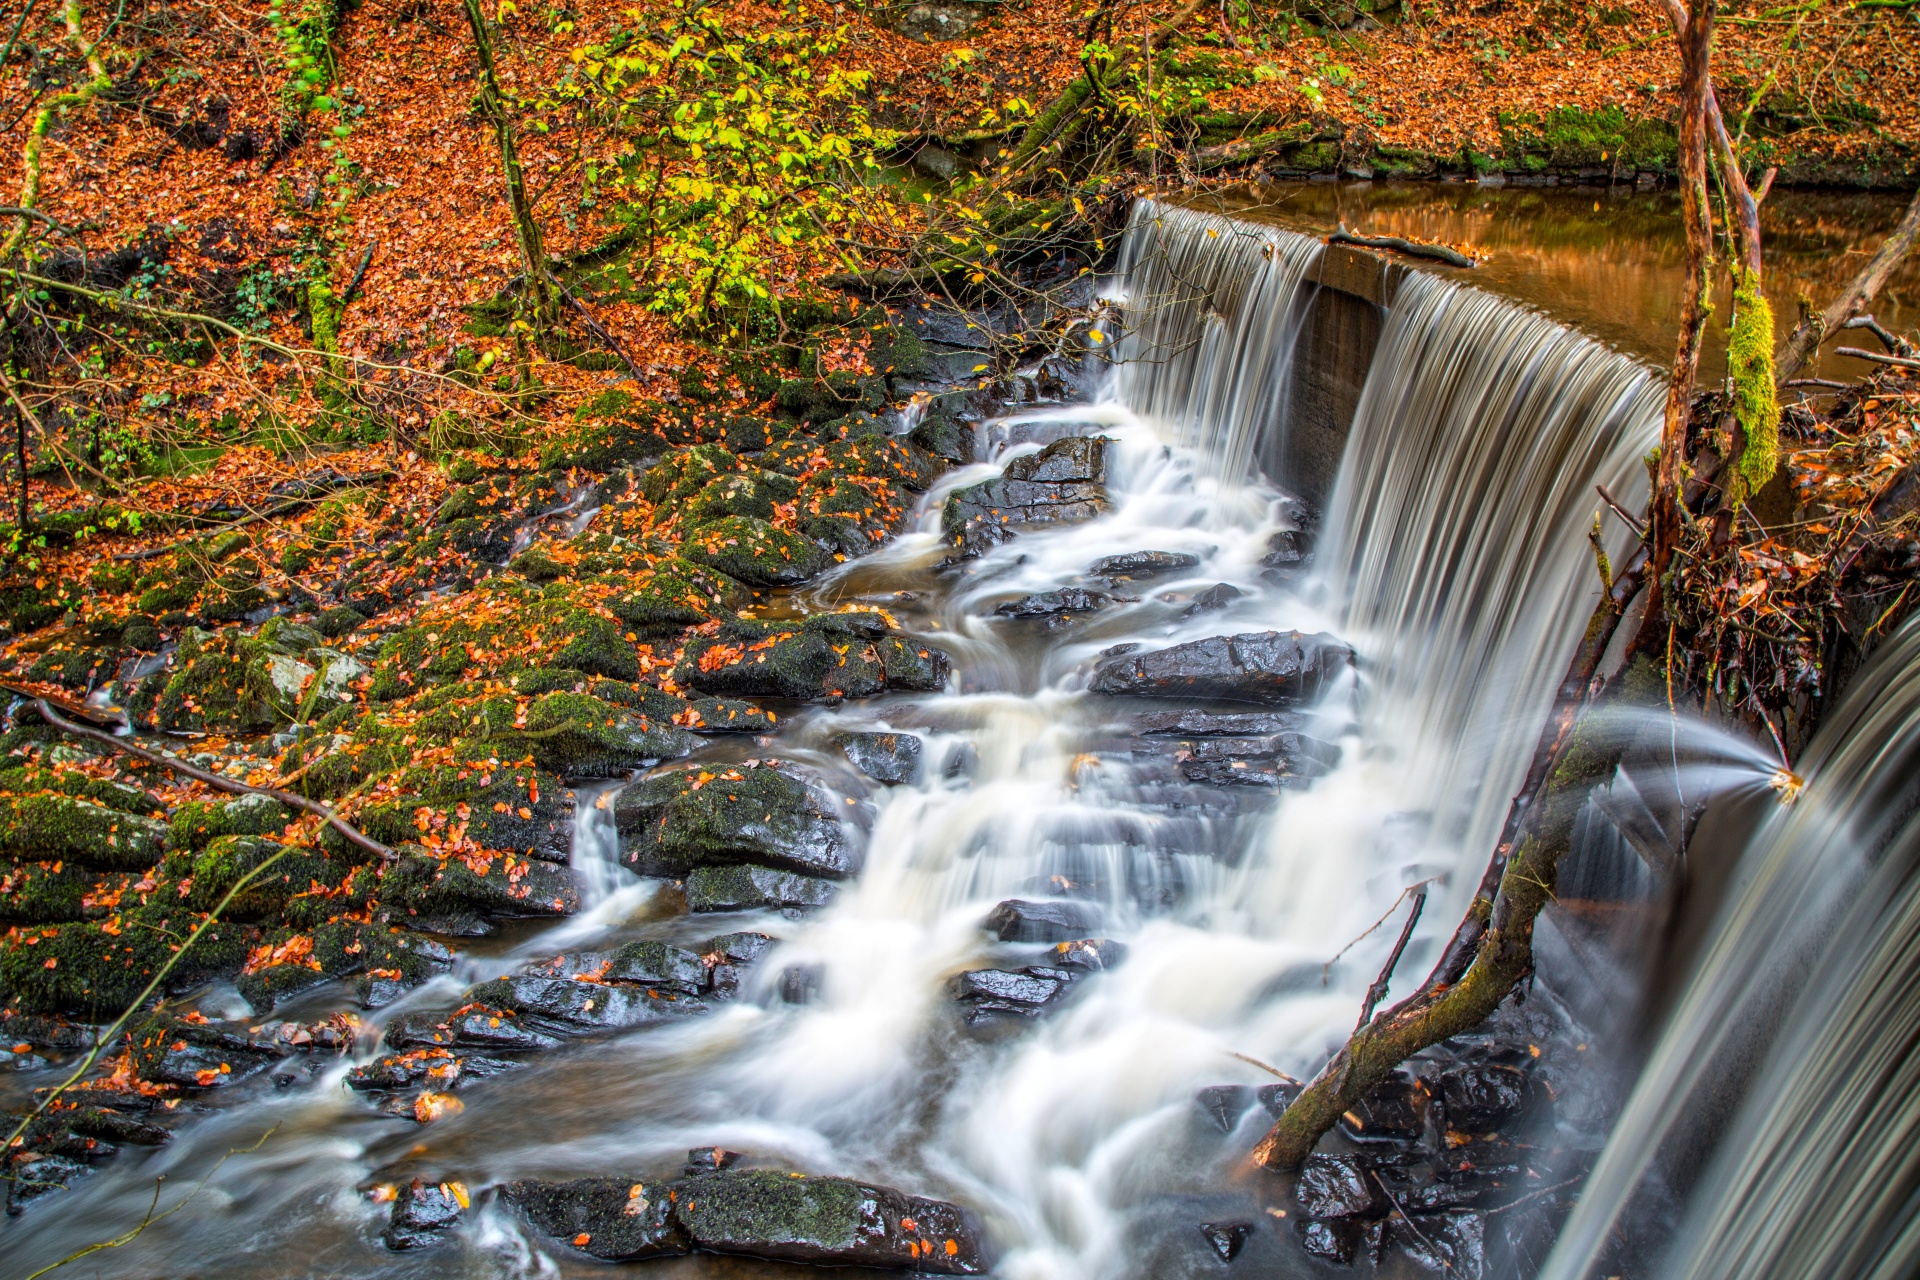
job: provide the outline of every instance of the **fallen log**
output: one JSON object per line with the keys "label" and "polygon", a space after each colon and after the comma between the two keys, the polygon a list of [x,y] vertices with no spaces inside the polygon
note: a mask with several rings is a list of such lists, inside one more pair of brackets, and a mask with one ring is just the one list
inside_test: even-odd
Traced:
{"label": "fallen log", "polygon": [[1342,223],[1326,240],[1331,244],[1349,244],[1363,247],[1388,249],[1414,256],[1438,261],[1454,267],[1471,268],[1477,265],[1474,259],[1446,246],[1419,242],[1396,236],[1363,236],[1349,232]]}
{"label": "fallen log", "polygon": [[1848,325],[1850,321],[1861,315],[1920,237],[1920,189],[1915,195],[1900,221],[1858,275],[1847,286],[1817,317],[1807,309],[1793,330],[1777,345],[1775,357],[1776,379],[1783,384],[1796,377],[1827,336]]}

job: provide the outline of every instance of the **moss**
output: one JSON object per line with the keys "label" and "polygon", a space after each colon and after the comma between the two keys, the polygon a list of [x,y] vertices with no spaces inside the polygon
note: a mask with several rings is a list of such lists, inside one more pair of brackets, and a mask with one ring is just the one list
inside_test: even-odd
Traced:
{"label": "moss", "polygon": [[231,836],[279,836],[295,818],[294,811],[265,795],[244,795],[226,800],[189,801],[177,807],[169,825],[172,847],[184,850],[201,850],[212,841]]}
{"label": "moss", "polygon": [[164,731],[195,732],[222,729],[253,732],[269,730],[287,721],[295,699],[274,686],[274,658],[290,655],[232,630],[214,636],[188,631],[175,655],[172,673],[154,704],[153,722]]}
{"label": "moss", "polygon": [[541,766],[569,778],[622,777],[637,768],[688,753],[696,743],[692,736],[668,721],[610,703],[588,694],[556,692],[541,696],[526,709],[524,735],[518,735]]}
{"label": "moss", "polygon": [[34,923],[64,922],[106,917],[111,909],[104,904],[122,897],[135,881],[131,874],[110,874],[104,877],[68,861],[23,863],[6,871],[0,878],[0,916],[10,920]]}
{"label": "moss", "polygon": [[57,683],[74,690],[90,690],[105,681],[113,679],[118,665],[119,652],[116,648],[56,645],[41,654],[28,671],[32,680]]}
{"label": "moss", "polygon": [[614,619],[578,603],[566,590],[543,596],[522,584],[502,583],[461,599],[458,613],[431,616],[390,637],[379,651],[369,697],[387,701],[460,679],[471,668],[494,678],[538,666],[567,667],[626,681],[639,675],[639,655]]}
{"label": "moss", "polygon": [[[204,918],[176,902],[137,907],[104,920],[16,930],[0,948],[0,986],[17,1009],[35,1013],[67,1013],[104,1019],[128,1007]],[[255,936],[246,926],[216,921],[176,964],[165,989],[181,991],[240,967]]]}
{"label": "moss", "polygon": [[712,568],[750,585],[766,587],[795,585],[807,581],[830,565],[830,557],[814,543],[753,517],[728,516],[703,527],[683,543],[682,557],[694,563]]}
{"label": "moss", "polygon": [[676,559],[662,562],[636,585],[606,598],[604,604],[609,611],[642,634],[659,635],[702,623],[724,611],[739,592],[738,584],[707,567]]}
{"label": "moss", "polygon": [[156,816],[163,808],[157,797],[137,786],[124,782],[95,778],[77,771],[40,766],[18,765],[0,771],[0,792],[22,795],[38,791],[53,791],[64,795],[87,798],[113,809],[146,816]]}
{"label": "moss", "polygon": [[[400,798],[379,801],[359,810],[357,826],[372,837],[394,846],[430,835],[441,841],[467,840],[486,850],[514,852],[551,861],[566,862],[569,853],[572,811],[568,790],[555,774],[504,758],[513,752],[484,753],[477,744],[462,744],[450,763],[409,767],[392,780]],[[322,846],[347,852],[345,839],[330,831],[322,833]]]}
{"label": "moss", "polygon": [[777,504],[794,500],[800,488],[793,479],[775,472],[754,469],[717,476],[700,489],[681,509],[681,518],[686,528],[696,528],[729,516],[748,516],[771,521]]}
{"label": "moss", "polygon": [[648,502],[658,505],[687,500],[702,490],[717,477],[741,469],[742,464],[736,456],[720,445],[699,445],[675,451],[647,470],[641,482],[641,492]]}
{"label": "moss", "polygon": [[154,819],[111,809],[90,800],[58,795],[0,796],[0,848],[13,859],[68,859],[88,865],[117,870],[137,870],[152,866],[168,848],[168,827]]}
{"label": "moss", "polygon": [[1735,416],[1743,438],[1738,467],[1743,492],[1735,497],[1742,498],[1761,489],[1774,475],[1777,463],[1779,411],[1773,358],[1774,322],[1771,306],[1760,290],[1757,273],[1736,271],[1735,316],[1729,339],[1728,370],[1733,383]]}
{"label": "moss", "polygon": [[356,610],[346,606],[336,606],[321,613],[316,620],[315,629],[326,639],[342,639],[367,623],[368,619]]}
{"label": "moss", "polygon": [[500,857],[484,860],[484,872],[459,859],[441,861],[413,846],[403,858],[388,867],[381,879],[379,901],[399,920],[402,912],[406,921],[451,932],[470,932],[482,915],[545,916],[569,914],[578,907],[578,896],[569,870],[540,861]]}
{"label": "moss", "polygon": [[293,894],[306,892],[315,884],[329,886],[344,878],[345,871],[314,850],[287,846],[258,836],[228,835],[213,840],[193,859],[188,904],[196,909],[209,912],[249,873],[260,872],[229,903],[225,916],[237,919],[276,918]]}
{"label": "moss", "polygon": [[805,700],[829,697],[866,697],[884,690],[887,675],[872,641],[885,633],[885,622],[872,614],[816,615],[799,624],[730,622],[718,636],[690,640],[674,676],[677,684],[718,696],[787,698]]}

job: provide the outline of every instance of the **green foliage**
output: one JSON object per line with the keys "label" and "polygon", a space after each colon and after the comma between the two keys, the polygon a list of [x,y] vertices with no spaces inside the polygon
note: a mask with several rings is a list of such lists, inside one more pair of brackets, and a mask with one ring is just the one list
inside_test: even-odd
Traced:
{"label": "green foliage", "polygon": [[740,313],[775,304],[768,257],[775,249],[843,236],[859,214],[867,181],[880,170],[874,154],[892,141],[870,121],[865,99],[873,73],[828,65],[847,42],[847,30],[773,27],[719,9],[692,5],[656,23],[618,31],[606,43],[575,48],[577,75],[561,96],[583,98],[605,113],[630,141],[609,171],[589,163],[587,185],[610,184],[652,249],[650,307],[693,329],[714,329],[722,312]]}
{"label": "green foliage", "polygon": [[1729,338],[1728,367],[1734,386],[1735,417],[1744,442],[1738,468],[1745,493],[1756,492],[1773,477],[1777,463],[1779,411],[1773,358],[1774,320],[1771,308],[1760,288],[1757,274],[1736,269],[1735,314]]}
{"label": "green foliage", "polygon": [[1503,112],[1496,118],[1508,162],[1536,172],[1612,166],[1625,171],[1671,169],[1677,152],[1677,141],[1671,125],[1661,119],[1630,117],[1622,107],[1610,105],[1591,111],[1572,106],[1556,108],[1542,114],[1530,112]]}

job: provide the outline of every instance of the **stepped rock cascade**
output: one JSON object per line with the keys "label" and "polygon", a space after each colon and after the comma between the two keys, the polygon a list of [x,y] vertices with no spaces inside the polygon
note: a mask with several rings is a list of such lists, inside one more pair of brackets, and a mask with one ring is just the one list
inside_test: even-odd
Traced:
{"label": "stepped rock cascade", "polygon": [[1808,781],[1794,804],[1769,813],[1741,852],[1731,892],[1543,1274],[1561,1280],[1590,1275],[1608,1237],[1627,1210],[1652,1213],[1679,1198],[1664,1257],[1649,1260],[1643,1273],[1681,1280],[1817,1276],[1827,1280],[1908,1276],[1920,1265],[1920,1234],[1914,1211],[1920,1181],[1920,880],[1920,625],[1908,623],[1856,677],[1796,765]]}
{"label": "stepped rock cascade", "polygon": [[[14,1230],[20,1257],[39,1265],[140,1219],[158,1169],[184,1184],[278,1121],[274,1141],[209,1182],[237,1211],[156,1220],[139,1241],[143,1267],[179,1275],[207,1258],[297,1258],[315,1272],[398,1277],[421,1268],[377,1243],[388,1212],[353,1189],[392,1183],[455,1226],[402,1225],[443,1271],[483,1277],[557,1274],[578,1249],[682,1251],[704,1228],[639,1190],[681,1176],[689,1150],[822,1177],[793,1194],[929,1198],[977,1213],[1007,1280],[1155,1280],[1215,1274],[1230,1252],[1249,1273],[1289,1274],[1306,1263],[1274,1188],[1235,1177],[1276,1102],[1261,1062],[1307,1076],[1347,1034],[1396,930],[1370,928],[1413,882],[1443,875],[1457,895],[1470,891],[1595,589],[1586,535],[1600,481],[1629,503],[1636,458],[1655,438],[1658,390],[1645,369],[1532,313],[1444,282],[1408,275],[1391,299],[1315,554],[1310,511],[1252,466],[1283,425],[1318,242],[1142,201],[1124,246],[1122,361],[1100,402],[1033,407],[986,425],[1000,453],[937,481],[900,537],[774,602],[781,617],[884,608],[910,645],[943,652],[945,685],[791,706],[751,734],[723,735],[616,793],[577,793],[574,860],[587,910],[469,950],[456,968],[366,1016],[356,1058],[273,1089],[252,1075],[146,1165],[125,1157]],[[1098,435],[1102,499],[1018,529],[964,550],[941,522],[946,501],[1063,442]],[[424,1140],[404,1107],[394,1049],[448,1045],[470,1065]],[[1458,915],[1433,906],[1398,972],[1407,983]],[[617,1241],[579,1221],[605,1202],[634,1217]],[[453,1179],[476,1194],[458,1216],[431,1195]],[[856,622],[842,621],[833,644],[859,653]],[[679,882],[634,876],[673,863]]]}

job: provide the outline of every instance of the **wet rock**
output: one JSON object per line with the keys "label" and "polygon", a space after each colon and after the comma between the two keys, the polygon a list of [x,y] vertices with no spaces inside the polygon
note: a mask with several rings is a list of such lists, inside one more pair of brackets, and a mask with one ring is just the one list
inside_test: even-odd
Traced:
{"label": "wet rock", "polygon": [[528,1052],[553,1048],[564,1042],[560,1037],[524,1023],[510,1010],[489,1008],[470,1003],[450,1017],[440,1020],[429,1014],[409,1014],[394,1018],[383,1038],[387,1047],[402,1050],[418,1047],[437,1047],[512,1052]]}
{"label": "wet rock", "polygon": [[896,30],[907,38],[925,41],[940,41],[958,39],[964,36],[981,21],[981,15],[967,5],[947,3],[917,3],[909,7],[892,22]]}
{"label": "wet rock", "polygon": [[1053,618],[1071,614],[1096,612],[1115,603],[1118,598],[1107,593],[1079,588],[1067,588],[1061,590],[1032,594],[997,606],[995,612],[998,616],[1020,619]]}
{"label": "wet rock", "polygon": [[1047,951],[1044,962],[1048,967],[1095,972],[1114,968],[1124,962],[1128,953],[1125,945],[1114,940],[1101,938],[1082,938],[1058,943]]}
{"label": "wet rock", "polygon": [[774,1170],[735,1170],[717,1172],[680,1183],[674,1215],[697,1247],[716,1252],[819,1265],[878,1267],[947,1275],[979,1275],[992,1266],[982,1230],[972,1214],[957,1206],[843,1178],[798,1176]]}
{"label": "wet rock", "polygon": [[17,1216],[31,1204],[47,1196],[70,1188],[73,1183],[91,1171],[89,1164],[66,1156],[34,1153],[22,1153],[14,1156],[9,1173],[7,1208],[8,1216]]}
{"label": "wet rock", "polygon": [[1298,632],[1262,632],[1204,639],[1153,652],[1121,655],[1101,663],[1093,673],[1090,689],[1099,694],[1210,699],[1268,704],[1298,702],[1316,695],[1323,683],[1351,665],[1353,651],[1343,643],[1325,635],[1308,636]]}
{"label": "wet rock", "polygon": [[1255,1090],[1251,1086],[1235,1084],[1204,1087],[1194,1095],[1195,1102],[1222,1133],[1231,1133],[1243,1115],[1256,1104]]}
{"label": "wet rock", "polygon": [[1054,999],[1065,985],[1060,979],[1025,972],[984,969],[957,974],[950,981],[950,988],[956,999],[1010,1002],[1036,1009]]}
{"label": "wet rock", "polygon": [[50,794],[0,796],[0,845],[10,856],[52,860],[68,860],[108,870],[137,871],[151,867],[168,848],[168,827],[157,819],[108,807],[92,799]]}
{"label": "wet rock", "polygon": [[686,879],[686,893],[690,912],[706,912],[763,909],[802,909],[823,906],[831,901],[838,887],[830,881],[756,866],[697,867]]}
{"label": "wet rock", "polygon": [[221,1087],[254,1072],[282,1055],[277,1045],[226,1032],[213,1025],[181,1018],[166,1018],[148,1024],[133,1038],[132,1057],[139,1078],[154,1083],[204,1088]]}
{"label": "wet rock", "polygon": [[949,666],[947,656],[936,648],[891,632],[884,619],[872,613],[818,614],[803,620],[771,622],[737,619],[724,622],[713,635],[690,639],[674,677],[679,684],[718,696],[787,698],[798,700],[871,696],[885,690],[934,691],[945,687]]}
{"label": "wet rock", "polygon": [[718,1147],[704,1147],[689,1150],[682,1172],[682,1177],[690,1177],[730,1168],[742,1158],[743,1153]]}
{"label": "wet rock", "polygon": [[776,944],[777,940],[768,935],[754,932],[736,932],[716,936],[699,948],[703,955],[715,958],[717,962],[741,966],[755,962]]}
{"label": "wet rock", "polygon": [[1330,771],[1339,762],[1340,748],[1297,733],[1290,732],[1258,738],[1212,738],[1180,743],[1176,753],[1181,773],[1188,781],[1215,786],[1254,786],[1277,787],[1301,785]]}
{"label": "wet rock", "polygon": [[1308,719],[1303,713],[1283,711],[1218,713],[1189,709],[1178,711],[1138,713],[1129,717],[1129,722],[1141,735],[1195,737],[1210,736],[1249,737],[1299,731]]}
{"label": "wet rock", "polygon": [[985,920],[985,927],[1002,942],[1058,942],[1084,937],[1101,925],[1102,917],[1098,909],[1086,903],[1066,901],[1042,901],[1008,900],[997,905]]}
{"label": "wet rock", "polygon": [[387,1056],[349,1070],[346,1077],[347,1086],[357,1091],[396,1091],[422,1085],[439,1091],[451,1091],[467,1080],[482,1079],[512,1071],[526,1065],[521,1062],[468,1053],[460,1054],[446,1048],[434,1047],[413,1049],[403,1053]]}
{"label": "wet rock", "polygon": [[1358,1156],[1313,1154],[1303,1164],[1295,1184],[1294,1197],[1300,1212],[1308,1218],[1348,1218],[1377,1217],[1389,1211],[1389,1204],[1365,1161]]}
{"label": "wet rock", "polygon": [[466,860],[453,857],[443,861],[418,846],[403,846],[401,859],[388,867],[381,883],[381,898],[403,912],[407,923],[448,933],[485,932],[484,916],[550,916],[571,914],[579,908],[579,893],[571,868],[521,856],[505,855],[480,860],[480,870]]}
{"label": "wet rock", "polygon": [[956,491],[948,497],[942,513],[942,532],[961,557],[974,556],[1015,536],[1022,528],[1085,521],[1108,510],[1105,486],[1105,438],[1071,437],[1054,442],[1035,454],[1012,460],[999,478]]}
{"label": "wet rock", "polygon": [[1196,567],[1201,563],[1200,557],[1188,553],[1148,550],[1115,555],[1102,558],[1089,567],[1088,573],[1092,576],[1111,579],[1145,580]]}
{"label": "wet rock", "polygon": [[513,1012],[534,1029],[562,1035],[633,1028],[705,1013],[708,1007],[697,999],[670,991],[619,984],[580,981],[529,974],[506,977],[478,985],[469,991],[468,999]]}
{"label": "wet rock", "polygon": [[1312,547],[1311,534],[1301,529],[1277,531],[1269,537],[1266,554],[1260,564],[1269,568],[1290,568],[1304,564],[1310,558]]}
{"label": "wet rock", "polygon": [[817,965],[794,965],[782,970],[779,983],[779,994],[782,1002],[795,1005],[806,1005],[812,1003],[819,993],[824,977],[824,968]]}
{"label": "wet rock", "polygon": [[831,556],[812,541],[776,527],[765,520],[754,516],[726,516],[691,531],[681,550],[682,557],[694,564],[720,571],[737,580],[759,588],[801,585],[835,563]]}
{"label": "wet rock", "polygon": [[1521,1112],[1527,1100],[1528,1078],[1525,1072],[1515,1067],[1496,1063],[1457,1065],[1440,1073],[1437,1081],[1449,1128],[1478,1133],[1491,1131]]}
{"label": "wet rock", "polygon": [[1244,593],[1232,584],[1218,583],[1193,597],[1187,609],[1183,611],[1183,616],[1191,617],[1204,612],[1215,611],[1226,608],[1235,600],[1242,598]]}
{"label": "wet rock", "polygon": [[1424,1133],[1423,1109],[1426,1095],[1421,1086],[1404,1070],[1400,1070],[1372,1089],[1343,1116],[1340,1125],[1342,1132],[1360,1142],[1406,1142],[1418,1140]]}
{"label": "wet rock", "polygon": [[1388,1238],[1407,1257],[1425,1270],[1468,1280],[1486,1274],[1486,1219],[1475,1211],[1453,1213],[1396,1218],[1387,1225]]}
{"label": "wet rock", "polygon": [[524,1215],[536,1229],[598,1259],[617,1262],[636,1261],[688,1254],[693,1243],[673,1214],[672,1183],[651,1184],[614,1178],[590,1178],[564,1183],[529,1181],[508,1182],[501,1187],[501,1198]]}
{"label": "wet rock", "polygon": [[976,460],[977,448],[975,432],[971,426],[944,413],[930,413],[908,433],[908,441],[929,455],[959,465],[969,465]]}
{"label": "wet rock", "polygon": [[741,700],[710,697],[693,700],[691,708],[693,715],[688,727],[692,732],[705,736],[734,733],[764,734],[774,731],[777,716],[752,703]]}
{"label": "wet rock", "polygon": [[382,1239],[389,1249],[400,1251],[428,1246],[438,1242],[441,1233],[457,1224],[469,1204],[465,1186],[456,1182],[424,1183],[417,1178],[398,1190]]}
{"label": "wet rock", "polygon": [[1358,1256],[1365,1232],[1365,1224],[1351,1219],[1323,1219],[1295,1218],[1294,1225],[1303,1250],[1310,1255],[1343,1266],[1351,1266]]}
{"label": "wet rock", "polygon": [[1304,1088],[1304,1084],[1299,1082],[1277,1082],[1258,1087],[1256,1100],[1276,1121]]}
{"label": "wet rock", "polygon": [[1202,1223],[1199,1229],[1209,1245],[1222,1262],[1231,1262],[1237,1257],[1255,1229],[1255,1223],[1248,1221],[1234,1221],[1217,1223]]}
{"label": "wet rock", "polygon": [[839,807],[809,773],[794,765],[752,761],[715,770],[692,766],[661,773],[623,789],[614,805],[615,824],[625,838],[621,861],[639,875],[681,877],[697,869],[747,864],[836,880],[858,872],[861,856],[840,821]]}
{"label": "wet rock", "polygon": [[915,735],[895,732],[856,732],[837,735],[833,741],[860,771],[878,781],[889,784],[911,782],[919,775],[923,740]]}

